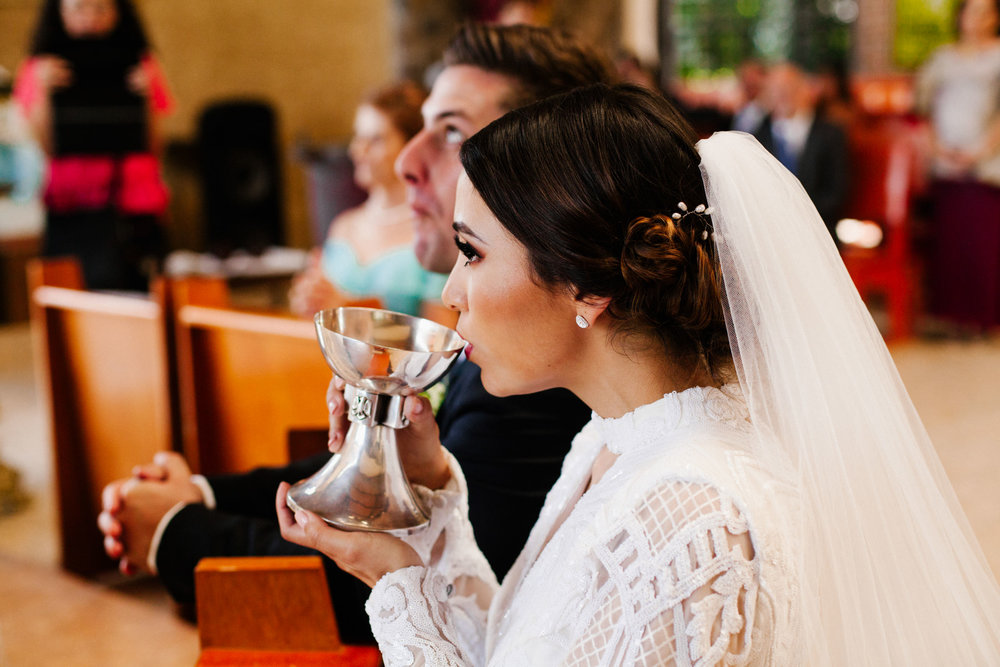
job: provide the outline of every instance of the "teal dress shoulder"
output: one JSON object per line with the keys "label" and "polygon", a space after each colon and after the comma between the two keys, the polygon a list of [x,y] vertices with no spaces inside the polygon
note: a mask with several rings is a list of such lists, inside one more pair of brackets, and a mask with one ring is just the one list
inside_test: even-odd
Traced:
{"label": "teal dress shoulder", "polygon": [[382,255],[368,263],[362,264],[348,244],[337,239],[327,239],[324,245],[321,264],[325,275],[337,289],[354,297],[378,297],[386,309],[419,316],[421,301],[439,301],[447,276],[428,272],[419,265],[410,245],[403,246]]}

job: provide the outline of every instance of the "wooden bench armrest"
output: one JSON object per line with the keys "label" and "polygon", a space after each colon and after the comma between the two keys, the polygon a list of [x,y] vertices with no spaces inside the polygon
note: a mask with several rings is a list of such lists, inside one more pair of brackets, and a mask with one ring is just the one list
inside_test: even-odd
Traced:
{"label": "wooden bench armrest", "polygon": [[321,559],[317,556],[283,557],[204,558],[195,569],[197,616],[202,653],[198,665],[304,665],[319,664],[376,666],[380,664],[379,652],[373,647],[346,646],[341,643]]}

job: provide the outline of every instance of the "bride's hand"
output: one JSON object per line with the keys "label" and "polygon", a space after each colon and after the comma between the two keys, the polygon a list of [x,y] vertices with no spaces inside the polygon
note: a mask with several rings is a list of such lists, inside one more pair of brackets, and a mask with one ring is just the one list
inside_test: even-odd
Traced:
{"label": "bride's hand", "polygon": [[[410,482],[435,490],[442,488],[450,479],[451,475],[448,461],[440,441],[439,431],[429,399],[418,396],[410,396],[405,399],[404,412],[410,423],[408,427],[396,431],[397,446],[401,462]],[[329,411],[330,425],[328,446],[331,452],[338,452],[343,444],[349,424],[346,415],[348,407],[342,393],[347,383],[335,375],[328,388],[326,397]]]}
{"label": "bride's hand", "polygon": [[384,533],[342,531],[327,524],[315,514],[302,510],[293,514],[286,504],[286,495],[290,485],[283,482],[279,485],[276,500],[276,508],[282,536],[288,541],[320,551],[335,561],[340,568],[356,577],[371,587],[385,574],[410,566],[418,566],[423,564],[414,550],[402,540]]}

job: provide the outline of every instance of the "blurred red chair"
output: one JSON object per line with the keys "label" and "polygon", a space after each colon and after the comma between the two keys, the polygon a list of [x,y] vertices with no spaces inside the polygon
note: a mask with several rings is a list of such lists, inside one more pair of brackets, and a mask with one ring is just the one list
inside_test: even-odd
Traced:
{"label": "blurred red chair", "polygon": [[[863,299],[867,300],[879,293],[885,297],[890,327],[886,339],[900,339],[912,336],[919,299],[920,272],[918,259],[913,251],[911,207],[917,175],[918,162],[913,144],[909,137],[884,125],[856,128],[849,134],[852,187],[844,219],[838,225],[838,235],[843,243],[841,253],[846,267]],[[852,244],[849,233],[852,225],[861,230],[874,230],[876,238],[866,244],[863,238]]]}

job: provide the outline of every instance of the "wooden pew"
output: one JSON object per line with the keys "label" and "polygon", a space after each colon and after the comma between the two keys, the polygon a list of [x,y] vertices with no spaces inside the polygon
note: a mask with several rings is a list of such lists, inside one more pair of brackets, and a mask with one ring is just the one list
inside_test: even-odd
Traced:
{"label": "wooden pew", "polygon": [[325,391],[331,375],[322,357],[311,322],[280,315],[231,309],[225,281],[221,278],[188,278],[157,281],[151,296],[85,291],[79,265],[71,259],[33,261],[28,270],[37,372],[51,424],[61,537],[61,558],[64,568],[87,576],[114,566],[105,555],[96,523],[102,488],[110,481],[129,476],[134,465],[150,461],[156,452],[171,449],[183,451],[195,471],[210,473],[236,472],[263,465],[279,465],[289,460],[285,434],[295,427],[326,431]]}
{"label": "wooden pew", "polygon": [[316,556],[292,557],[206,558],[196,568],[196,602],[202,652],[197,664],[201,667],[220,665],[341,665],[355,667],[376,667],[382,663],[378,650],[373,647],[348,646],[341,643],[321,559]]}
{"label": "wooden pew", "polygon": [[161,300],[140,295],[89,292],[84,289],[82,274],[75,260],[33,260],[28,269],[36,370],[51,429],[63,568],[85,576],[114,567],[103,551],[101,535],[96,525],[102,487],[112,480],[128,476],[136,463],[152,460],[154,453],[171,448],[172,435],[165,311]]}
{"label": "wooden pew", "polygon": [[176,347],[183,451],[194,470],[206,474],[237,472],[264,465],[282,465],[289,461],[285,435],[293,428],[327,429],[328,419],[324,396],[332,374],[321,354],[312,322],[283,315],[228,309],[221,294],[198,294],[174,287]]}

